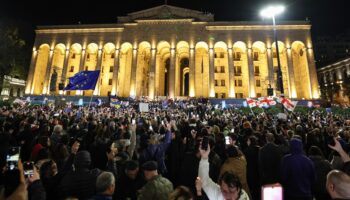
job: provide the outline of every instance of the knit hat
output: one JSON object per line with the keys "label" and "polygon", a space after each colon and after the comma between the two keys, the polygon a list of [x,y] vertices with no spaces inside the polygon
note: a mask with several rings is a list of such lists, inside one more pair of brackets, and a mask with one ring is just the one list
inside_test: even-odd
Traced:
{"label": "knit hat", "polygon": [[145,171],[153,171],[158,169],[158,167],[157,162],[153,161],[149,161],[145,162],[142,166],[142,169]]}
{"label": "knit hat", "polygon": [[89,168],[91,163],[91,157],[89,152],[87,151],[79,151],[76,155],[74,161],[74,166],[77,168]]}

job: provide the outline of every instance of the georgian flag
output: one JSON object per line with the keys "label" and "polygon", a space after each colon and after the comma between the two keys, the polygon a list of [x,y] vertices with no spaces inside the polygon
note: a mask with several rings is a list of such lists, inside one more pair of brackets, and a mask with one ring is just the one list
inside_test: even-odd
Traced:
{"label": "georgian flag", "polygon": [[258,104],[256,100],[250,98],[246,98],[246,101],[248,105],[250,108],[258,106]]}
{"label": "georgian flag", "polygon": [[271,106],[276,105],[276,101],[271,97],[261,97],[259,98],[258,99],[258,106],[261,107],[267,107]]}
{"label": "georgian flag", "polygon": [[293,112],[298,102],[299,101],[293,101],[285,97],[280,97],[279,100],[280,103],[288,110]]}

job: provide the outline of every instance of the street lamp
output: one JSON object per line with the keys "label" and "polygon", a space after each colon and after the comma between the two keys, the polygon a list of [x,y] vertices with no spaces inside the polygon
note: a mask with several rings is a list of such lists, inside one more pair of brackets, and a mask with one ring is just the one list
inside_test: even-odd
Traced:
{"label": "street lamp", "polygon": [[270,6],[262,10],[261,9],[260,15],[263,17],[272,18],[273,24],[274,35],[274,39],[276,46],[276,51],[278,68],[277,77],[277,85],[280,87],[278,88],[281,93],[281,96],[283,96],[284,89],[283,84],[282,74],[280,60],[278,44],[276,27],[275,18],[276,15],[281,14],[284,10],[285,9],[284,6],[278,5],[280,6]]}

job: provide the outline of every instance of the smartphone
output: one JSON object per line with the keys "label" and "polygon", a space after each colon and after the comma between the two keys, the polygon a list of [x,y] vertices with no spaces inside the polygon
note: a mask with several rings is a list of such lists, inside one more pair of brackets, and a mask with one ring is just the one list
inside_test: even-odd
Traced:
{"label": "smartphone", "polygon": [[27,177],[29,177],[33,176],[34,172],[34,163],[32,162],[25,162],[23,163],[24,175]]}
{"label": "smartphone", "polygon": [[153,131],[153,128],[151,124],[149,127],[150,132],[151,131]]}
{"label": "smartphone", "polygon": [[330,135],[328,136],[327,137],[327,144],[332,145],[330,146],[335,146],[335,144],[334,137]]}
{"label": "smartphone", "polygon": [[228,145],[230,144],[229,137],[230,136],[225,136],[225,144]]}
{"label": "smartphone", "polygon": [[134,119],[132,119],[132,124],[135,125],[136,124],[136,120]]}
{"label": "smartphone", "polygon": [[11,147],[9,150],[9,151],[6,158],[7,166],[8,170],[13,170],[18,169],[18,162],[20,155],[20,147]]}
{"label": "smartphone", "polygon": [[283,189],[281,185],[279,184],[274,184],[270,185],[266,185],[262,186],[262,200],[283,200]]}
{"label": "smartphone", "polygon": [[231,131],[231,133],[234,133],[234,128],[232,128]]}
{"label": "smartphone", "polygon": [[202,141],[201,148],[206,151],[207,151],[208,147],[209,139],[207,136],[204,136]]}
{"label": "smartphone", "polygon": [[161,124],[164,125],[164,121],[162,119]]}

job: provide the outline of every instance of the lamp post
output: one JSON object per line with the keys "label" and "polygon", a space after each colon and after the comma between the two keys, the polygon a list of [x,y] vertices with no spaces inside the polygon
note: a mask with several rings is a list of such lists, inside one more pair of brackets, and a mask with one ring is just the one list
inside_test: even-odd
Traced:
{"label": "lamp post", "polygon": [[275,16],[282,13],[284,10],[285,9],[284,6],[270,6],[266,8],[262,10],[261,9],[260,15],[264,17],[272,18],[273,23],[274,39],[276,47],[277,63],[278,67],[277,78],[277,84],[278,88],[277,88],[280,92],[282,97],[284,92],[284,91],[282,75],[280,60],[278,44],[277,35],[276,24],[275,20]]}

